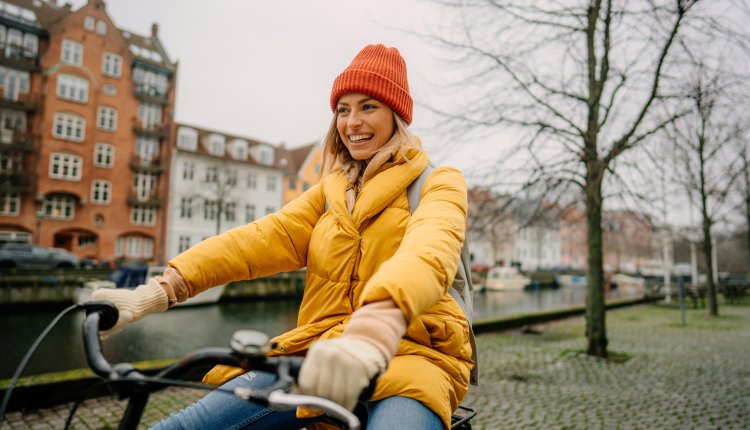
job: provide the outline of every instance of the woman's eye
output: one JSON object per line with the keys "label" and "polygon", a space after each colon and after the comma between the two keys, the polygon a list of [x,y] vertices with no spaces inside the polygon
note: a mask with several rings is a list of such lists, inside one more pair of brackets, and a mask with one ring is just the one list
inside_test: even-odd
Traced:
{"label": "woman's eye", "polygon": [[363,105],[362,109],[366,111],[369,110],[376,109],[377,107],[377,106],[370,104],[366,104],[364,105]]}
{"label": "woman's eye", "polygon": [[348,112],[348,109],[344,107],[340,107],[337,109],[337,113],[340,114],[344,114]]}

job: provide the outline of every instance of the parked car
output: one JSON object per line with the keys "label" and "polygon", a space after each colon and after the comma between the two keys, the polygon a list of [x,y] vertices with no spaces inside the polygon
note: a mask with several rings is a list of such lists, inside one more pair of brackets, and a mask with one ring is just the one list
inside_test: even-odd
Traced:
{"label": "parked car", "polygon": [[0,245],[0,268],[71,268],[80,266],[80,259],[74,255],[65,250],[59,249],[49,249],[37,245],[16,243],[5,243]]}

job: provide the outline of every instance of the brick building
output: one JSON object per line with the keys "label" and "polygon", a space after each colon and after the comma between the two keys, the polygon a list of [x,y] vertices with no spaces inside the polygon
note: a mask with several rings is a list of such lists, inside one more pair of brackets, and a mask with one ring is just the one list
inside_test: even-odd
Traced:
{"label": "brick building", "polygon": [[150,35],[142,36],[115,27],[108,15],[103,0],[92,0],[77,10],[51,2],[15,0],[1,0],[0,5],[0,44],[5,48],[0,59],[0,102],[2,121],[0,136],[0,241],[35,242],[43,246],[65,248],[80,256],[99,260],[132,259],[162,261],[166,232],[167,173],[170,153],[167,140],[172,128],[177,66],[170,61],[158,37],[158,26],[154,24]]}

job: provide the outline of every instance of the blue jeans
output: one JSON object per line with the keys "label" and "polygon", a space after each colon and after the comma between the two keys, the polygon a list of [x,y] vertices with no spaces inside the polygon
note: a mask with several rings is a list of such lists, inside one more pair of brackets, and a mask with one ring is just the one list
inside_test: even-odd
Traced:
{"label": "blue jeans", "polygon": [[[174,430],[213,429],[236,430],[240,429],[257,430],[295,430],[323,420],[323,416],[301,419],[297,418],[295,410],[278,411],[249,402],[227,393],[214,391],[194,404],[162,421],[152,428],[156,430]],[[367,404],[368,421],[367,430],[421,429],[428,430],[443,430],[442,422],[436,414],[416,400],[405,397],[396,396]],[[273,384],[276,375],[264,372],[249,372],[222,385],[221,389],[232,390],[238,387],[261,388]]]}

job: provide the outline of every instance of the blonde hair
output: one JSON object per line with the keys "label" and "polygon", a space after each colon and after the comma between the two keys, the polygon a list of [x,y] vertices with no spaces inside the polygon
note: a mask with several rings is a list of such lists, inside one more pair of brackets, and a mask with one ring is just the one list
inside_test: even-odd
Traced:
{"label": "blonde hair", "polygon": [[378,167],[387,161],[392,155],[400,151],[406,162],[410,161],[406,153],[407,149],[413,148],[422,151],[418,138],[408,129],[408,124],[393,110],[394,132],[390,139],[383,146],[373,153],[369,160],[356,160],[352,158],[350,152],[341,139],[337,126],[338,113],[335,113],[323,142],[322,168],[318,180],[322,178],[324,174],[330,174],[340,171],[347,177],[348,182],[345,196],[347,208],[351,214],[359,190],[367,179],[367,175],[374,174]]}
{"label": "blonde hair", "polygon": [[[333,117],[323,141],[322,167],[318,179],[319,181],[324,175],[342,171],[349,179],[349,188],[357,187],[357,182],[361,177],[367,164],[367,160],[354,160],[338,133],[337,123],[338,113],[334,113]],[[386,148],[393,149],[400,152],[408,160],[405,151],[411,148],[422,149],[415,136],[409,129],[407,123],[393,110],[395,127],[393,135],[389,141],[375,152],[372,156],[373,159],[378,153]]]}

